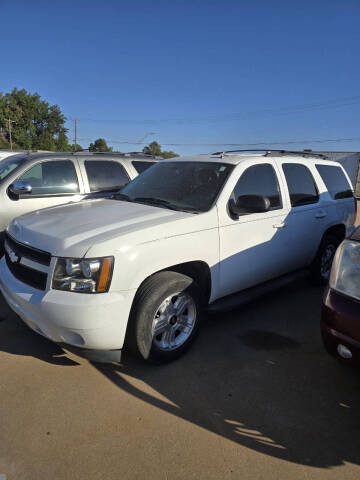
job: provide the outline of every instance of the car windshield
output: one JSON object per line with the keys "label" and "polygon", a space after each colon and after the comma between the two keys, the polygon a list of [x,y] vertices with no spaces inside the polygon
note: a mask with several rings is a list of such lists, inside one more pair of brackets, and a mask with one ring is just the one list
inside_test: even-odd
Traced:
{"label": "car windshield", "polygon": [[0,182],[4,180],[8,175],[14,171],[19,167],[26,161],[26,157],[17,155],[15,155],[7,158],[1,161],[0,162]]}
{"label": "car windshield", "polygon": [[157,163],[142,173],[122,189],[121,193],[114,195],[116,199],[155,205],[176,210],[190,211],[195,213],[208,211],[212,206],[225,182],[233,168],[233,165],[224,163],[195,161],[167,161]]}

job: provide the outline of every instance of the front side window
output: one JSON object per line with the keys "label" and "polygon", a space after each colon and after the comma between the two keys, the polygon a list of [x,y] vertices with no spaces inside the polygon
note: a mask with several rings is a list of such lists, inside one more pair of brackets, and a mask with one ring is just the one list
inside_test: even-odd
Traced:
{"label": "front side window", "polygon": [[129,178],[123,166],[119,163],[114,161],[97,160],[95,161],[91,160],[89,161],[85,161],[85,166],[88,178],[89,186],[91,192],[94,192],[118,190],[129,182]]}
{"label": "front side window", "polygon": [[233,193],[233,200],[236,201],[239,196],[246,195],[258,195],[269,198],[270,203],[270,210],[273,210],[282,208],[282,204],[279,185],[276,174],[273,167],[269,164],[261,164],[257,165],[254,165],[246,169],[238,180]]}
{"label": "front side window", "polygon": [[353,197],[353,193],[352,189],[341,168],[337,166],[325,165],[315,165],[330,194],[332,198],[336,200],[346,198]]}
{"label": "front side window", "polygon": [[305,165],[292,163],[284,163],[282,166],[289,192],[291,204],[293,207],[315,203],[317,203],[319,199],[318,191],[313,177],[309,169]]}
{"label": "front side window", "polygon": [[212,206],[221,190],[234,166],[226,163],[194,161],[166,161],[156,163],[150,168],[146,170],[123,188],[117,199],[153,205],[176,210],[190,211],[195,213],[208,211]]}
{"label": "front side window", "polygon": [[18,179],[31,185],[32,189],[31,195],[39,195],[70,194],[79,192],[79,186],[75,167],[72,161],[68,160],[59,160],[57,161],[43,162],[36,165],[31,168]]}

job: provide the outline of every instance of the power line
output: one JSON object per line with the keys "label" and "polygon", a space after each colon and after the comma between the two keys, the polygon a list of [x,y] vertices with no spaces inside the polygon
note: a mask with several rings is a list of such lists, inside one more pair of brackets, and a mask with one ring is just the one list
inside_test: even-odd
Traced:
{"label": "power line", "polygon": [[277,116],[301,113],[316,110],[320,110],[351,106],[360,103],[360,96],[352,96],[320,102],[315,102],[289,106],[280,108],[275,108],[219,115],[180,117],[173,117],[162,119],[140,119],[140,120],[122,117],[121,119],[107,119],[81,118],[81,120],[85,122],[108,123],[146,124],[169,122],[180,123],[208,122],[215,123],[225,121],[231,121],[246,117],[254,117],[262,115],[269,116]]}
{"label": "power line", "polygon": [[[225,146],[238,147],[242,146],[246,147],[251,146],[262,146],[283,145],[316,143],[319,144],[323,143],[346,142],[353,142],[360,141],[360,137],[354,137],[352,138],[340,138],[322,139],[300,140],[278,141],[269,141],[250,143],[183,143],[165,143],[161,142],[161,145],[166,146],[179,146],[177,147],[186,146]],[[107,142],[116,144],[133,145],[137,145],[139,141],[131,141],[109,140],[108,138]],[[91,141],[91,138],[80,138],[79,141]]]}

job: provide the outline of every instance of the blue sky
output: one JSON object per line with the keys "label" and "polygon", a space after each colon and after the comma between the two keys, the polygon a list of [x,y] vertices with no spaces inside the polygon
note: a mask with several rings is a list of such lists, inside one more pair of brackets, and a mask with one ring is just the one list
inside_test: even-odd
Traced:
{"label": "blue sky", "polygon": [[[1,32],[2,41],[0,75],[0,91],[7,92],[16,87],[39,93],[47,102],[58,104],[66,116],[79,118],[78,133],[79,143],[85,147],[94,139],[102,136],[116,149],[127,151],[136,149],[136,144],[119,144],[125,141],[136,142],[152,131],[145,141],[157,140],[167,149],[173,149],[182,154],[214,151],[226,148],[226,143],[249,144],[263,142],[282,142],[283,147],[340,150],[360,150],[359,114],[360,100],[360,35],[359,31],[360,5],[359,0],[267,1],[216,0],[159,0],[145,1],[105,0],[41,1],[0,0]],[[316,143],[304,141],[355,137],[359,140]],[[68,121],[69,135],[73,141],[72,123]],[[291,145],[285,143],[293,140],[305,140]],[[182,144],[175,146],[164,146],[171,143]]]}

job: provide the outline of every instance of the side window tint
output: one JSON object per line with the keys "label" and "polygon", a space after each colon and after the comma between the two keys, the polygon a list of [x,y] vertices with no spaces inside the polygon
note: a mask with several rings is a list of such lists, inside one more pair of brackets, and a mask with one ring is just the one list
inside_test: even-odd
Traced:
{"label": "side window tint", "polygon": [[18,179],[29,183],[32,187],[32,191],[30,195],[70,194],[79,192],[79,188],[77,176],[73,162],[69,160],[58,160],[60,161],[43,162],[36,165],[31,168]]}
{"label": "side window tint", "polygon": [[309,169],[304,165],[301,164],[285,163],[282,166],[285,176],[290,196],[291,204],[293,206],[299,206],[318,202],[319,196],[314,179]]}
{"label": "side window tint", "polygon": [[136,170],[139,174],[146,170],[154,164],[156,162],[152,162],[148,161],[147,162],[143,161],[133,161],[132,163]]}
{"label": "side window tint", "polygon": [[273,167],[269,164],[261,164],[252,166],[246,169],[241,176],[236,185],[233,194],[235,202],[240,195],[260,195],[266,197],[270,200],[270,209],[273,210],[282,208],[282,203],[280,194],[280,190],[276,174]]}
{"label": "side window tint", "polygon": [[120,163],[113,161],[91,161],[85,161],[85,166],[88,178],[91,193],[92,192],[117,190],[119,189],[129,182],[129,178],[124,168]]}
{"label": "side window tint", "polygon": [[315,165],[324,182],[326,187],[333,199],[339,199],[353,197],[353,193],[352,189],[341,168],[336,166],[326,165]]}

